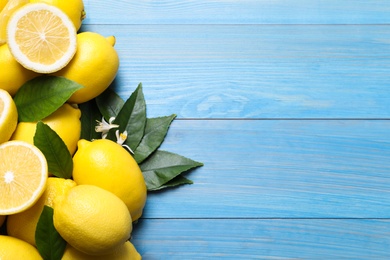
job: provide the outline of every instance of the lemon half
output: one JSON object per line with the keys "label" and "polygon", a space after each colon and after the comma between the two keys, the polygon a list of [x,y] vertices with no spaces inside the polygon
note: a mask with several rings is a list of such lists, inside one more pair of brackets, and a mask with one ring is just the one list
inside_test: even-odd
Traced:
{"label": "lemon half", "polygon": [[42,152],[36,147],[28,143],[21,141],[9,141],[0,145],[0,215],[8,215],[18,213],[27,209],[35,203],[43,193],[45,189],[48,176],[48,168],[46,159]]}
{"label": "lemon half", "polygon": [[13,13],[9,20],[7,27],[7,42],[11,52],[17,61],[26,68],[39,73],[50,73],[58,71],[67,65],[73,57],[76,51],[77,44],[76,30],[72,22],[66,14],[60,9],[54,6],[43,3],[31,3],[23,6]]}

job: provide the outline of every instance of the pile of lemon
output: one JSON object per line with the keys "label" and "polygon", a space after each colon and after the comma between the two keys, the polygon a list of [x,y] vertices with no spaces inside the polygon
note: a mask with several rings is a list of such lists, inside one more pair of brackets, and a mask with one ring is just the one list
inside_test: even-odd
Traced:
{"label": "pile of lemon", "polygon": [[[6,225],[6,235],[0,235],[0,259],[43,259],[36,247],[36,229],[38,221],[45,206],[53,208],[53,223],[55,228],[67,244],[62,259],[142,259],[129,240],[132,232],[132,223],[141,217],[146,200],[147,192],[141,169],[127,150],[114,141],[103,139],[92,141],[80,140],[81,125],[80,120],[81,113],[77,105],[89,101],[103,92],[113,81],[117,73],[119,65],[118,54],[114,48],[115,40],[114,36],[106,37],[94,32],[78,32],[85,16],[83,0],[0,0],[0,208],[0,226]],[[34,144],[33,138],[35,133],[37,122],[18,122],[18,112],[12,97],[24,83],[40,75],[52,75],[65,77],[84,86],[75,92],[63,106],[42,121],[55,131],[65,143],[73,159],[73,170],[72,179],[53,177],[48,170],[48,164],[44,155]]]}

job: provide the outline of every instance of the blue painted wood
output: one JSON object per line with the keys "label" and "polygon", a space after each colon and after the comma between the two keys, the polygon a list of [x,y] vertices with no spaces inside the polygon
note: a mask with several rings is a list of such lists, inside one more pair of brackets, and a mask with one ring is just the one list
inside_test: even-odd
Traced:
{"label": "blue painted wood", "polygon": [[84,26],[85,30],[96,31],[104,35],[115,35],[117,39],[116,47],[121,58],[120,70],[114,87],[123,98],[128,97],[141,81],[144,86],[144,90],[150,116],[175,113],[181,118],[390,118],[390,57],[385,53],[390,53],[390,26],[304,26],[294,25],[267,26],[253,25],[239,26],[217,25],[160,25],[128,25],[126,26]]}
{"label": "blue painted wood", "polygon": [[87,17],[84,23],[93,24],[209,24],[381,24],[390,22],[390,9],[388,0],[286,0],[282,1],[258,0],[241,0],[237,1],[225,0],[173,0],[151,1],[146,0],[134,1],[123,0],[113,1],[98,1],[86,0]]}
{"label": "blue painted wood", "polygon": [[175,219],[154,219],[152,220],[142,220],[135,226],[132,241],[143,256],[143,260],[172,259],[279,259],[378,259],[382,260],[390,258],[390,239],[389,235],[390,229],[390,220],[366,220],[350,219],[340,220],[306,219],[195,219],[191,220]]}
{"label": "blue painted wood", "polygon": [[271,1],[267,0],[127,1],[85,1],[87,17],[82,28],[117,37],[116,45],[121,61],[119,75],[112,86],[122,97],[126,97],[143,81],[149,116],[178,114],[162,148],[206,163],[203,167],[187,174],[196,184],[150,194],[143,217],[135,227],[132,241],[145,259],[389,259],[390,205],[390,134],[390,58],[390,6],[387,0],[289,0]]}
{"label": "blue painted wood", "polygon": [[204,162],[204,166],[187,175],[195,184],[166,191],[149,194],[144,216],[146,218],[337,218],[390,218],[390,146],[390,120],[224,120],[175,120],[161,149],[171,151]]}

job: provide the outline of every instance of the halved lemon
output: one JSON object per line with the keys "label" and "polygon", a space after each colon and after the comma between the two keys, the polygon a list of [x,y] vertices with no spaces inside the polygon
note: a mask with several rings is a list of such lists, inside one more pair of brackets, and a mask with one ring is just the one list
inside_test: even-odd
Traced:
{"label": "halved lemon", "polygon": [[65,13],[57,7],[43,3],[31,3],[23,6],[14,12],[10,18],[7,27],[7,42],[11,52],[16,60],[24,67],[39,73],[51,73],[59,70],[66,66],[73,57],[76,51],[77,33],[73,23]]}
{"label": "halved lemon", "polygon": [[48,176],[48,169],[47,162],[42,152],[36,147],[23,141],[9,141],[0,145],[0,215],[9,215],[21,212],[27,209],[33,205],[43,193],[45,189]]}
{"label": "halved lemon", "polygon": [[10,94],[6,91],[2,89],[0,89],[0,144],[9,140],[11,137],[16,128],[18,119],[17,109],[15,104]]}
{"label": "halved lemon", "polygon": [[29,3],[29,0],[9,0],[8,2],[3,0],[0,0],[0,7],[4,4],[5,4],[0,13],[0,45],[5,43],[6,41],[6,29],[8,22],[9,19],[13,12],[15,12],[17,9],[26,4]]}

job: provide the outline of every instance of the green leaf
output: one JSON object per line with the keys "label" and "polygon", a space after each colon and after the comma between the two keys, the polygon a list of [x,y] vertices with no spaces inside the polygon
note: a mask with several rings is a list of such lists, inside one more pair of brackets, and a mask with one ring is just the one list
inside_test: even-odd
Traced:
{"label": "green leaf", "polygon": [[36,245],[39,252],[44,260],[58,260],[62,259],[67,243],[60,235],[56,230],[53,223],[53,215],[54,211],[53,208],[46,206],[45,205],[38,221],[35,234]]}
{"label": "green leaf", "polygon": [[99,111],[95,101],[94,99],[87,102],[78,105],[81,112],[81,119],[80,117],[81,125],[81,130],[80,139],[85,139],[90,141],[94,139],[100,139],[102,138],[101,133],[96,132],[95,129],[97,122],[102,120],[102,115]]}
{"label": "green leaf", "polygon": [[73,163],[71,155],[67,147],[63,141],[56,132],[47,125],[40,121],[37,123],[36,130],[34,137],[34,145],[40,149],[45,156],[48,164],[48,168],[49,172],[58,177],[70,179],[72,177]]}
{"label": "green leaf", "polygon": [[63,77],[49,76],[39,76],[27,82],[19,89],[14,98],[15,103],[17,107],[19,119],[20,122],[33,122],[41,120],[51,114],[66,102],[73,93],[82,87],[82,85]]}
{"label": "green leaf", "polygon": [[170,125],[176,116],[177,115],[172,115],[163,117],[151,118],[147,118],[145,128],[144,135],[140,143],[134,152],[134,158],[138,164],[144,160],[158,148],[164,140],[167,133]]}
{"label": "green leaf", "polygon": [[169,152],[165,151],[157,150],[146,160],[139,165],[143,174],[147,187],[149,191],[158,189],[182,173],[196,167],[202,166],[203,164],[199,162],[194,161],[188,158]]}
{"label": "green leaf", "polygon": [[160,190],[162,189],[169,188],[181,185],[188,184],[193,184],[193,181],[190,180],[186,178],[181,175],[180,175],[169,181],[163,185],[153,190],[148,190],[151,191]]}
{"label": "green leaf", "polygon": [[134,151],[140,142],[143,136],[146,122],[146,106],[144,96],[142,90],[142,84],[139,84],[137,88],[126,101],[122,108],[119,112],[113,123],[119,125],[119,129],[116,128],[111,130],[108,134],[107,138],[111,140],[116,141],[115,131],[118,130],[122,133],[126,130],[128,134],[125,144],[126,144]]}
{"label": "green leaf", "polygon": [[123,99],[112,90],[108,87],[102,94],[95,98],[96,100],[97,105],[100,111],[106,120],[107,121],[112,117],[117,117],[118,114],[122,108],[124,104],[124,103]]}

